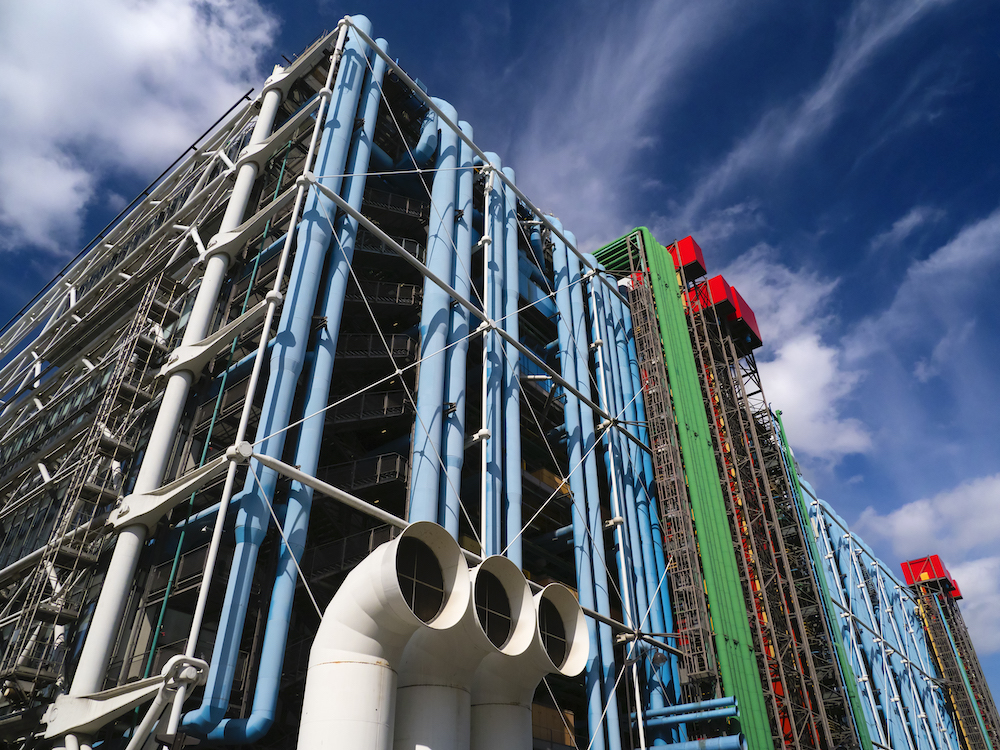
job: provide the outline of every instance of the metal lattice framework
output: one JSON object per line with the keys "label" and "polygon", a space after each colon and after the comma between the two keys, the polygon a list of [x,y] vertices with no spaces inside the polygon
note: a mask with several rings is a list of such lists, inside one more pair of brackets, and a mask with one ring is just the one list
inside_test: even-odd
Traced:
{"label": "metal lattice framework", "polygon": [[941,582],[916,582],[912,588],[917,595],[920,615],[931,646],[931,650],[949,696],[964,750],[986,750],[1000,746],[1000,728],[997,711],[957,603],[942,586]]}
{"label": "metal lattice framework", "polygon": [[713,306],[699,304],[681,270],[681,284],[713,439],[720,477],[723,481],[733,538],[738,547],[743,591],[776,746],[800,748],[838,748],[858,745],[849,705],[841,685],[832,640],[823,616],[821,592],[811,567],[803,526],[784,468],[780,445],[763,392],[753,355],[739,351]]}
{"label": "metal lattice framework", "polygon": [[632,283],[630,304],[654,465],[656,491],[663,528],[665,554],[669,555],[670,590],[676,629],[683,647],[681,688],[684,701],[695,701],[722,695],[711,629],[697,538],[692,518],[676,431],[676,424],[653,295],[649,285],[645,280],[649,265],[640,235],[634,234],[626,238]]}

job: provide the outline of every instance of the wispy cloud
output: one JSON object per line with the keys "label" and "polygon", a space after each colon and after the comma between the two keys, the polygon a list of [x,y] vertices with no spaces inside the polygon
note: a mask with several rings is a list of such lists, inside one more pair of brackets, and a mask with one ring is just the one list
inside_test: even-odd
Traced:
{"label": "wispy cloud", "polygon": [[773,108],[764,114],[753,129],[727,154],[699,180],[687,202],[678,209],[686,224],[692,224],[711,203],[752,174],[770,173],[784,166],[804,148],[826,133],[843,110],[847,93],[860,76],[886,48],[932,9],[952,0],[892,0],[888,2],[857,2],[843,29],[825,73],[815,86],[796,101]]}
{"label": "wispy cloud", "polygon": [[150,174],[161,169],[233,101],[261,79],[260,57],[269,47],[277,22],[256,0],[147,0],[139,4],[122,0],[97,0],[88,3],[56,0],[8,4],[0,28],[0,108],[7,114],[0,123],[0,227],[4,228],[0,249],[29,245],[57,252],[73,251],[88,203],[101,180],[119,170],[125,174]]}
{"label": "wispy cloud", "polygon": [[875,236],[870,243],[870,247],[874,252],[887,248],[894,248],[898,246],[911,236],[917,229],[927,224],[941,220],[945,215],[942,210],[926,206],[915,206],[905,215],[893,223],[891,228]]}
{"label": "wispy cloud", "polygon": [[765,344],[758,365],[769,400],[783,411],[790,439],[800,457],[817,468],[828,467],[849,454],[868,451],[871,446],[871,438],[865,425],[857,419],[845,415],[843,403],[863,376],[862,372],[850,369],[845,365],[839,343],[828,340],[827,334],[833,320],[828,308],[838,283],[803,269],[792,269],[779,261],[774,249],[761,245],[742,255],[723,272],[728,281],[735,286],[754,309]]}
{"label": "wispy cloud", "polygon": [[994,296],[992,282],[1000,268],[1000,207],[992,213],[960,230],[953,239],[924,259],[910,264],[888,307],[866,319],[852,336],[848,352],[852,360],[858,361],[878,351],[897,346],[903,342],[915,342],[921,357],[941,340],[961,338],[973,314],[972,298],[976,295]]}
{"label": "wispy cloud", "polygon": [[534,75],[543,82],[525,128],[511,148],[513,160],[530,195],[544,196],[544,208],[559,214],[584,244],[607,240],[628,229],[625,207],[635,191],[626,184],[644,150],[656,142],[657,121],[649,115],[661,107],[671,94],[691,85],[685,75],[711,46],[739,26],[746,11],[732,0],[708,0],[696,3],[672,1],[617,5],[613,13],[602,14],[602,24],[585,29],[580,26],[549,38],[562,40],[552,69]]}

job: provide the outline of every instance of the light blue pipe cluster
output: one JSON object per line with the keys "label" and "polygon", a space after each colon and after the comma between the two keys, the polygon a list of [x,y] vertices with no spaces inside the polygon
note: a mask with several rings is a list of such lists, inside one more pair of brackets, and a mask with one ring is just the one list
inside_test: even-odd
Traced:
{"label": "light blue pipe cluster", "polygon": [[[604,556],[603,531],[599,499],[595,448],[596,438],[593,410],[568,390],[565,394],[564,414],[569,464],[569,482],[572,495],[572,522],[578,593],[582,606],[610,612],[607,572]],[[558,236],[553,236],[553,263],[555,279],[560,367],[563,377],[587,397],[591,394],[586,310],[583,297],[580,263]],[[620,725],[613,689],[615,675],[611,628],[588,619],[590,654],[586,676],[586,694],[592,746],[596,750],[620,750]],[[560,232],[563,228],[558,220],[549,218]],[[576,241],[569,233],[565,233],[569,241]],[[598,728],[604,724],[606,733]]]}
{"label": "light blue pipe cluster", "polygon": [[937,685],[938,677],[929,652],[915,601],[909,591],[871,550],[824,501],[818,499],[808,482],[801,480],[812,526],[815,531],[822,567],[839,620],[840,631],[857,684],[868,729],[873,741],[884,746],[913,748],[917,750],[956,750],[960,746],[956,729],[942,692]]}
{"label": "light blue pipe cluster", "polygon": [[[638,426],[645,415],[637,409],[636,385],[639,375],[627,306],[595,276],[589,283],[593,314],[593,340],[601,342],[604,390],[609,398],[604,409],[621,420],[621,429],[615,427],[605,430],[603,438],[611,459],[606,462],[609,486],[617,489],[624,512],[624,568],[619,560],[619,579],[627,583],[633,594],[630,618],[635,627],[645,632],[666,632],[672,629],[672,619],[665,589],[666,582],[660,537],[653,535],[654,523],[658,531],[655,507],[650,501],[653,473],[648,454],[622,433],[622,429],[638,441],[640,437]],[[647,710],[657,710],[674,704],[679,698],[675,656],[657,668],[646,660]],[[654,732],[654,745],[667,744],[668,737],[662,732]],[[670,739],[683,741],[685,732],[681,726]],[[587,256],[601,274],[605,271],[592,257]]]}
{"label": "light blue pipe cluster", "polygon": [[[257,741],[272,725],[295,583],[294,557],[301,556],[312,493],[305,488],[293,486],[285,512],[284,524],[291,547],[282,549],[264,638],[252,713],[247,719],[225,721],[258,552],[270,523],[268,504],[273,497],[278,474],[253,461],[242,491],[233,497],[237,510],[235,550],[203,700],[200,708],[185,715],[182,726],[186,733],[236,744]],[[271,457],[281,457],[295,393],[306,357],[310,330],[325,261],[335,232],[331,222],[336,212],[333,203],[316,189],[310,189],[295,238],[295,255],[275,342],[271,348],[270,369],[256,441],[258,451]],[[345,187],[344,197],[360,208],[378,108],[384,63],[373,69],[381,72],[376,79],[369,71],[368,49],[352,34],[346,43],[316,157],[315,171],[325,186],[339,193]],[[333,318],[318,338],[307,403],[327,405],[330,381],[324,372],[332,368],[356,225],[342,220],[337,224],[337,255],[329,265],[330,271],[325,283],[324,308]],[[311,459],[314,473],[323,421],[322,415],[303,428],[297,448],[296,462],[303,465]],[[358,138],[352,137],[363,89],[365,123]],[[368,34],[372,25],[360,15],[354,21]],[[353,176],[343,185],[345,171]]]}

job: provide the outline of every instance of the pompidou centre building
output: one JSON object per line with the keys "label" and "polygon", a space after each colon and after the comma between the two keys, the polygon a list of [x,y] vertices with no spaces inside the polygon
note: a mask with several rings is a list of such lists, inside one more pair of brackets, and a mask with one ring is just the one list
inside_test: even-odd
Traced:
{"label": "pompidou centre building", "polygon": [[354,15],[266,79],[259,95],[236,106],[0,332],[0,740],[5,747],[128,750],[190,747],[607,750],[674,744],[679,750],[1000,750],[1000,721],[959,608],[959,587],[934,552],[895,571],[880,560],[801,476],[755,364],[761,334],[748,300],[710,269],[695,239],[659,240],[641,227],[599,248],[580,248],[569,226],[539,210],[498,154],[480,149],[471,123],[398,64],[367,18]]}

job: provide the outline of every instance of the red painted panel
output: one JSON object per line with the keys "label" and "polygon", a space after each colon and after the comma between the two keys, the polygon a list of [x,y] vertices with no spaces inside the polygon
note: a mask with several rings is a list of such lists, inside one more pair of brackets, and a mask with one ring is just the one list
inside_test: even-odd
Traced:
{"label": "red painted panel", "polygon": [[676,246],[670,246],[670,252],[676,269],[683,268],[687,279],[692,280],[704,276],[707,271],[703,253],[700,247],[690,235],[677,242]]}
{"label": "red painted panel", "polygon": [[747,353],[761,346],[762,342],[757,322],[753,311],[735,287],[730,287],[734,307],[734,311],[728,318],[732,335],[740,351]]}
{"label": "red painted panel", "polygon": [[720,274],[706,281],[696,285],[691,295],[692,308],[696,311],[714,306],[721,318],[731,314],[735,309],[729,285]]}

